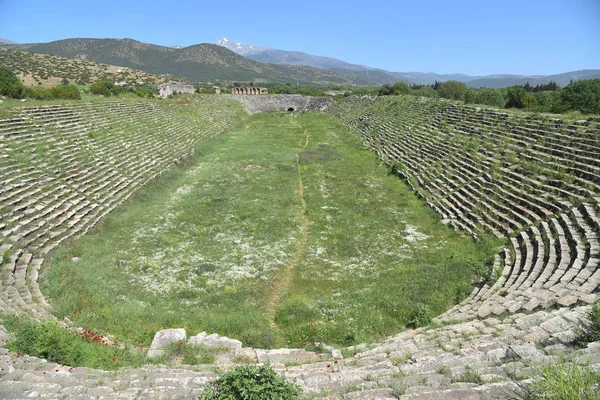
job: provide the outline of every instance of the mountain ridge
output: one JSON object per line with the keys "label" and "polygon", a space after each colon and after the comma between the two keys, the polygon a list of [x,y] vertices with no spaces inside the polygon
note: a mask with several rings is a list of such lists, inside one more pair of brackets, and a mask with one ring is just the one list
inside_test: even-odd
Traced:
{"label": "mountain ridge", "polygon": [[[259,62],[284,65],[306,65],[336,72],[375,84],[390,84],[400,81],[412,84],[432,84],[436,81],[456,80],[465,83],[471,87],[479,87],[500,88],[529,82],[530,85],[548,84],[551,80],[562,86],[568,84],[571,79],[575,80],[595,78],[600,78],[600,70],[585,69],[550,75],[489,74],[489,75],[472,76],[460,73],[441,74],[429,72],[395,72],[373,67],[350,63],[334,58],[315,55],[298,51],[291,51],[268,48],[264,50],[257,50],[262,46],[249,45],[237,40],[228,39],[225,44],[234,42],[237,46],[227,47],[245,57]],[[216,43],[222,45],[223,38]],[[251,52],[247,51],[248,48],[254,48]]]}
{"label": "mountain ridge", "polygon": [[219,80],[234,81],[238,80],[264,82],[296,83],[305,85],[342,84],[351,85],[366,84],[366,82],[331,71],[302,66],[270,65],[247,59],[224,47],[205,43],[179,48],[168,47],[142,42],[128,38],[119,39],[99,38],[71,38],[45,43],[14,45],[10,47],[35,53],[43,53],[144,70],[156,74],[168,74],[193,81],[204,82]]}

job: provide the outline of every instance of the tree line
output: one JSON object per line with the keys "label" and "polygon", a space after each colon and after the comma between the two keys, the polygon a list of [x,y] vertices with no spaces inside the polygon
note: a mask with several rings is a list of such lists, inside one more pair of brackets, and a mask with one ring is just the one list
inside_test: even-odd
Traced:
{"label": "tree line", "polygon": [[65,99],[73,99],[78,100],[82,98],[79,91],[74,85],[59,85],[53,88],[33,87],[24,86],[21,81],[12,71],[5,67],[0,67],[0,95],[18,99],[23,98],[30,98],[40,100]]}
{"label": "tree line", "polygon": [[563,113],[577,111],[586,114],[600,114],[600,79],[586,79],[588,80],[572,81],[562,89],[556,82],[531,86],[528,82],[524,85],[516,85],[501,89],[479,88],[469,88],[465,83],[457,81],[436,82],[431,85],[409,85],[403,82],[398,82],[392,85],[386,84],[379,88],[378,95],[411,95],[427,97],[436,97],[463,101],[467,104],[474,104],[487,105],[499,108],[515,108],[538,112]]}

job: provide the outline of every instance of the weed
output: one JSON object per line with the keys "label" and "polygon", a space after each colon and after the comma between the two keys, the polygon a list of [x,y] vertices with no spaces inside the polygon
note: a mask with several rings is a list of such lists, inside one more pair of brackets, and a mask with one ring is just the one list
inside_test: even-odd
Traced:
{"label": "weed", "polygon": [[184,364],[188,365],[209,364],[214,362],[214,354],[219,352],[219,349],[212,349],[209,351],[202,346],[198,345],[189,345],[185,342],[177,342],[169,344],[165,349],[162,356],[149,360],[155,364]]}
{"label": "weed", "polygon": [[14,339],[8,343],[8,348],[19,353],[27,354],[46,359],[50,361],[74,367],[85,366],[110,370],[128,366],[141,366],[145,361],[145,353],[139,350],[123,348],[117,345],[107,345],[104,338],[94,333],[90,335],[86,334],[76,334],[59,326],[56,321],[52,320],[37,322],[27,319],[7,316],[3,318],[2,322],[13,335]]}
{"label": "weed", "polygon": [[229,399],[251,400],[270,399],[292,400],[300,398],[301,390],[296,384],[287,382],[280,376],[274,372],[268,363],[264,365],[254,366],[240,366],[220,375],[218,379],[212,382],[205,390],[199,398],[204,400]]}
{"label": "weed", "polygon": [[399,397],[405,395],[406,393],[407,388],[405,383],[404,382],[394,381],[390,386],[391,389],[394,396]]}
{"label": "weed", "polygon": [[593,306],[588,315],[587,321],[583,323],[580,329],[580,333],[578,339],[576,340],[580,345],[584,345],[588,343],[595,342],[600,340],[600,301],[596,301]]}
{"label": "weed", "polygon": [[483,380],[480,374],[473,370],[471,367],[467,366],[465,372],[462,374],[451,379],[453,383],[458,382],[466,382],[470,383],[483,384]]}
{"label": "weed", "polygon": [[441,374],[442,375],[448,376],[451,374],[451,370],[450,369],[447,365],[443,364],[439,364],[436,369],[437,373]]}
{"label": "weed", "polygon": [[12,254],[12,249],[8,249],[3,253],[2,258],[2,264],[5,265],[10,261],[10,258]]}
{"label": "weed", "polygon": [[515,394],[514,398],[525,400],[535,400],[539,399],[558,400],[565,400],[596,399],[600,398],[600,392],[599,388],[600,380],[600,376],[588,366],[584,367],[563,361],[557,363],[549,364],[542,367],[539,374],[535,377],[531,383],[518,385],[521,387],[520,393]]}

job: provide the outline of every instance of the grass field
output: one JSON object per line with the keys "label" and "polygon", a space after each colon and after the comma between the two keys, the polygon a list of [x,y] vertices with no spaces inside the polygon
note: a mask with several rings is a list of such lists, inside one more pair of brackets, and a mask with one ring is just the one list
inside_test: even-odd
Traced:
{"label": "grass field", "polygon": [[300,346],[310,347],[320,341],[333,345],[348,345],[372,340],[427,320],[469,294],[479,271],[491,263],[497,243],[485,238],[477,244],[451,230],[402,182],[386,170],[358,138],[326,115],[311,113],[276,113],[252,115],[244,126],[202,145],[188,166],[170,171],[112,214],[78,242],[65,243],[53,252],[44,289],[59,317],[67,316],[74,324],[105,333],[129,344],[148,345],[156,330],[185,326],[190,334],[206,331],[237,338],[255,347]]}

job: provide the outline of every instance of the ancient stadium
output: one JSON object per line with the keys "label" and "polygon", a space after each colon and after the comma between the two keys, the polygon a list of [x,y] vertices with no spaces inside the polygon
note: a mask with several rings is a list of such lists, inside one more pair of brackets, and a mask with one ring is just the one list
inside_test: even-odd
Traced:
{"label": "ancient stadium", "polygon": [[[339,99],[286,96],[196,95],[190,99],[76,102],[60,105],[20,106],[0,119],[0,311],[6,322],[0,332],[0,398],[120,399],[196,399],[219,372],[239,365],[269,362],[278,373],[301,388],[305,399],[493,399],[521,395],[523,386],[541,367],[564,361],[596,370],[600,367],[600,345],[577,345],[596,300],[600,278],[600,118],[573,120],[460,105],[449,101],[419,98],[354,96]],[[115,368],[103,369],[43,359],[5,348],[21,321],[45,321],[114,349],[136,352],[144,357],[140,365],[121,365],[114,355]],[[152,342],[155,332],[168,329],[166,336],[213,348],[205,362],[189,365],[184,358],[145,361],[148,350],[160,357],[164,343]]]}

